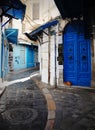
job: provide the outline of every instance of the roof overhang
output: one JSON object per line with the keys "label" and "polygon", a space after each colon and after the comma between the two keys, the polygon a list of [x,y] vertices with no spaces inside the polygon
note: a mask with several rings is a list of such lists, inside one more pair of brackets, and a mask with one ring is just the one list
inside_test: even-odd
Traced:
{"label": "roof overhang", "polygon": [[[88,10],[94,7],[94,12],[95,10],[95,1],[93,0],[54,0],[57,7],[60,12],[61,16],[62,14],[63,19],[68,18],[72,18],[76,17],[79,18],[81,16],[85,15],[86,12],[88,12]],[[94,13],[93,11],[92,13]]]}
{"label": "roof overhang", "polygon": [[82,1],[84,0],[54,0],[57,7],[59,11],[62,16],[63,19],[68,18],[78,17],[82,15],[82,13],[83,9],[82,11],[83,3]]}
{"label": "roof overhang", "polygon": [[95,26],[95,0],[54,0],[57,7],[63,19],[71,18],[69,19],[73,20],[73,18],[79,18],[83,17],[85,29],[85,33],[87,36],[91,36],[91,35],[93,32],[92,27]]}
{"label": "roof overhang", "polygon": [[42,25],[36,29],[29,33],[25,33],[25,34],[29,39],[34,41],[38,40],[38,35],[42,32],[43,32],[44,29],[49,28],[52,26],[55,26],[58,22],[58,20],[52,20],[54,21],[50,21]]}
{"label": "roof overhang", "polygon": [[26,6],[19,0],[0,0],[0,7],[2,10],[2,14],[1,12],[0,16],[5,16],[17,19],[22,19],[23,20],[25,14]]}

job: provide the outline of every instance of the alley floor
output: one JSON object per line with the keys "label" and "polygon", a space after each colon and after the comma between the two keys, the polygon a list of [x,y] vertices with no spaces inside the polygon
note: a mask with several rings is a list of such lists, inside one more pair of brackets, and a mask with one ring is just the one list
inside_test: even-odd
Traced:
{"label": "alley floor", "polygon": [[40,78],[39,76],[35,78],[34,77],[34,81],[42,83],[40,85],[41,86],[45,86],[43,87],[48,88],[49,93],[52,97],[56,105],[55,113],[55,117],[53,127],[54,128],[49,130],[95,130],[95,89],[85,88],[78,88],[78,86],[72,87],[67,86],[61,87],[63,86],[57,86],[57,88],[52,87],[44,83],[43,83],[40,82]]}
{"label": "alley floor", "polygon": [[[7,86],[5,91],[1,97],[0,102],[0,130],[44,130],[46,124],[47,118],[47,109],[45,97],[43,95],[41,91],[34,82],[30,78],[29,80],[22,82],[20,82]],[[25,77],[30,76],[30,74],[34,72],[33,70],[28,70],[27,72],[23,72],[11,74],[8,78],[10,81],[14,79],[15,81],[18,77],[20,79]]]}
{"label": "alley floor", "polygon": [[[95,130],[95,89],[87,89],[74,87],[70,87],[66,86],[62,87],[58,86],[56,89],[52,87],[51,86],[41,82],[40,74],[35,76],[36,77],[32,77],[22,82],[21,81],[16,83],[14,83],[6,87],[6,89],[0,99],[0,130]],[[36,71],[31,70],[27,70],[29,71],[15,73],[8,76],[7,80],[11,81],[12,80],[24,78],[31,75],[31,74],[35,72]]]}
{"label": "alley floor", "polygon": [[79,88],[70,88],[66,87],[68,88],[58,89],[50,89],[50,91],[56,103],[56,115],[54,128],[56,128],[53,130],[95,130],[95,90]]}

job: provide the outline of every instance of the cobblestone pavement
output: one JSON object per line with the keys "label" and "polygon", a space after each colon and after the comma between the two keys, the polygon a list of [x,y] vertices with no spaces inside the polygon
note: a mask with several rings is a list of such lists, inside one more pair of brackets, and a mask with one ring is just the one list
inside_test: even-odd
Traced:
{"label": "cobblestone pavement", "polygon": [[[57,86],[59,87],[55,89],[48,85],[40,81],[40,76],[36,76],[33,80],[33,78],[24,82],[15,83],[15,84],[8,86],[6,90],[0,100],[0,130],[95,130],[95,89],[88,89],[72,87],[67,87],[65,86],[64,88]],[[27,71],[25,74],[25,72],[19,75],[19,76],[16,74],[19,78],[22,77],[22,74],[27,75]],[[15,75],[14,78],[15,80]]]}
{"label": "cobblestone pavement", "polygon": [[49,89],[56,103],[56,117],[55,121],[54,130],[95,130],[95,90],[90,89],[70,88],[65,88],[61,89]]}
{"label": "cobblestone pavement", "polygon": [[32,69],[27,69],[19,71],[20,70],[13,72],[11,72],[7,75],[6,80],[8,81],[12,81],[18,79],[20,79],[28,77],[33,73],[37,72],[38,70],[38,68],[33,68],[35,69],[30,68]]}
{"label": "cobblestone pavement", "polygon": [[[41,91],[37,86],[34,81],[30,79],[31,80],[24,81],[26,82],[21,82],[13,84],[7,87],[6,90],[0,99],[0,130],[44,130],[46,125],[47,119],[47,112],[48,114],[47,108],[47,104],[44,96]],[[27,72],[22,72],[22,75],[20,71],[20,76],[19,73],[13,76],[12,74],[13,79],[17,79],[17,75],[20,79],[22,77],[23,73],[24,73],[24,76],[28,75]]]}
{"label": "cobblestone pavement", "polygon": [[[52,97],[56,105],[56,109],[53,109],[51,110],[55,111],[55,115],[54,124],[51,125],[53,129],[49,129],[52,130],[95,130],[95,89],[89,89],[74,87],[69,87],[64,86],[63,88],[59,86],[55,89],[55,88],[44,83],[41,83],[41,86],[43,86],[48,89],[49,93]],[[40,82],[40,80],[37,76],[35,82]],[[53,114],[54,113],[51,113],[51,117]],[[51,105],[53,105],[52,103]]]}

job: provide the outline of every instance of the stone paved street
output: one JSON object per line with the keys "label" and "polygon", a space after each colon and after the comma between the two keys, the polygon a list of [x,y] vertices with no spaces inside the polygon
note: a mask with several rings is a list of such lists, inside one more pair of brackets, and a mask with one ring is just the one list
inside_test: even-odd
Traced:
{"label": "stone paved street", "polygon": [[38,71],[38,68],[35,68],[31,69],[27,69],[19,71],[11,72],[10,72],[6,78],[6,80],[11,81],[18,79],[20,79],[28,77],[32,74]]}
{"label": "stone paved street", "polygon": [[[47,118],[47,106],[45,98],[41,91],[34,82],[31,79],[24,82],[21,82],[13,84],[7,87],[6,90],[2,96],[0,100],[0,130],[44,130],[46,124]],[[15,75],[13,76],[15,80],[16,77],[17,79],[17,73],[15,78]],[[22,72],[23,75],[23,73],[27,75],[27,72]],[[19,79],[21,74],[20,72]],[[29,74],[29,71],[28,72]]]}
{"label": "stone paved street", "polygon": [[[56,105],[56,109],[54,108],[55,113],[55,117],[53,127],[54,128],[49,130],[95,130],[95,89],[78,88],[78,86],[74,87],[70,86],[72,87],[66,86],[62,87],[58,86],[57,87],[56,89],[44,83],[41,83],[41,86],[44,86],[44,88],[48,88],[49,93],[52,97]],[[40,82],[40,80],[37,76],[35,79],[36,82]],[[52,113],[51,116],[53,115]],[[53,107],[53,104],[52,105]]]}
{"label": "stone paved street", "polygon": [[62,87],[58,86],[56,89],[47,84],[41,82],[41,80],[40,75],[33,77],[30,76],[30,72],[32,73],[35,71],[29,70],[25,72],[15,73],[8,77],[8,81],[9,80],[13,79],[10,77],[12,76],[14,80],[18,77],[19,79],[23,77],[25,79],[26,75],[32,77],[25,81],[19,80],[22,82],[14,83],[12,84],[7,87],[5,92],[3,94],[0,99],[0,130],[95,130],[95,89],[88,89],[73,87],[65,87],[67,86]]}
{"label": "stone paved street", "polygon": [[50,91],[56,103],[56,117],[55,121],[54,130],[95,130],[95,90],[87,89],[74,88],[70,88],[66,87],[68,88],[59,89],[53,90],[55,89],[50,89]]}

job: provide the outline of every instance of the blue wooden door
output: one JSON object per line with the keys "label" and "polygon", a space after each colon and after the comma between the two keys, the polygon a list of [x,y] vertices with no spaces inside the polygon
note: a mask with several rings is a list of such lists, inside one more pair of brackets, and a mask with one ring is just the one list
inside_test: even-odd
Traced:
{"label": "blue wooden door", "polygon": [[69,24],[66,28],[64,32],[63,38],[64,42],[63,50],[64,66],[64,82],[70,81],[73,85],[84,86],[90,86],[91,82],[91,61],[90,44],[90,39],[85,39],[84,34],[83,24],[81,23],[82,24],[78,24],[72,23],[74,24]]}
{"label": "blue wooden door", "polygon": [[33,47],[29,46],[27,46],[27,68],[35,67],[34,66],[34,51]]}

